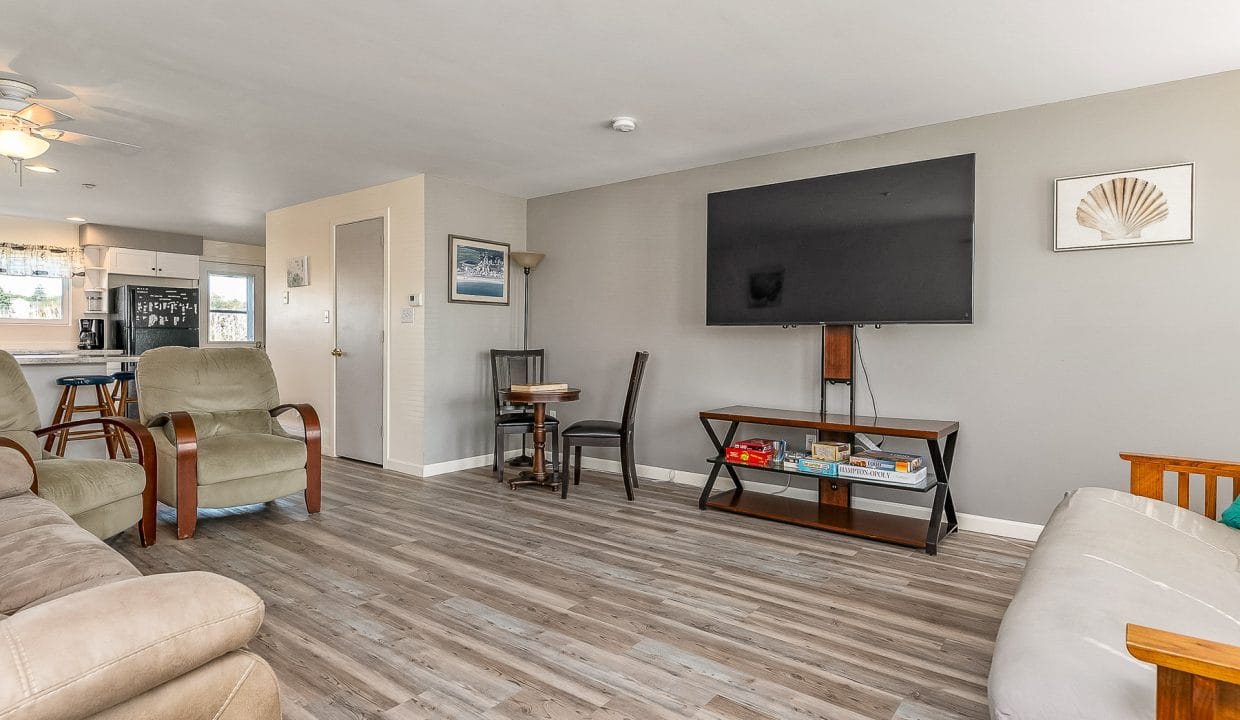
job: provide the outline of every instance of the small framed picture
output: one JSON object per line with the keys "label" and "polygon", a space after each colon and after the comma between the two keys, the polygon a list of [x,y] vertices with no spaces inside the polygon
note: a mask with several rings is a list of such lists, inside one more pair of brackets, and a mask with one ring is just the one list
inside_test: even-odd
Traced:
{"label": "small framed picture", "polygon": [[1193,242],[1193,197],[1194,167],[1193,163],[1180,164],[1093,175],[1055,179],[1055,224],[1054,247],[1055,252],[1105,248],[1188,243]]}
{"label": "small framed picture", "polygon": [[287,287],[291,288],[308,286],[310,282],[308,255],[288,258],[286,270]]}
{"label": "small framed picture", "polygon": [[449,301],[452,302],[509,305],[509,244],[460,236],[450,235],[450,260]]}

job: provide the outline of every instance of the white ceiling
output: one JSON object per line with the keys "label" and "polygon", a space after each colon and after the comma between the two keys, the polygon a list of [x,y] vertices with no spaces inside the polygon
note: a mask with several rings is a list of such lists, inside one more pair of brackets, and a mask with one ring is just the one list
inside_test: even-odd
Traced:
{"label": "white ceiling", "polygon": [[[140,144],[145,150],[132,156],[58,144],[39,160],[62,170],[54,176],[27,174],[25,189],[0,169],[0,213],[52,218],[79,215],[97,222],[203,234],[215,239],[261,243],[266,210],[425,172],[452,177],[513,195],[531,197],[777,151],[1240,68],[1240,3],[1230,0],[1170,3],[1147,0],[851,0],[635,0],[605,3],[594,0],[337,0],[36,2],[6,2],[0,27],[0,74],[35,83],[50,105],[78,118],[63,127]],[[619,113],[638,117],[638,131],[625,136],[606,129],[606,120]]]}

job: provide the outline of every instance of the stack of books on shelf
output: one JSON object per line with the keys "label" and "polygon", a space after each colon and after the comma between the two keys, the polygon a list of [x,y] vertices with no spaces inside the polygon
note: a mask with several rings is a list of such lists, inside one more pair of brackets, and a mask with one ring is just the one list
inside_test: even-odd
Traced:
{"label": "stack of books on shelf", "polygon": [[786,441],[761,438],[753,438],[746,440],[735,442],[725,450],[725,458],[726,462],[763,466],[776,465],[782,461],[786,450]]}
{"label": "stack of books on shelf", "polygon": [[921,456],[885,451],[867,451],[851,455],[846,464],[841,464],[838,470],[839,477],[878,481],[906,485],[918,485],[927,479],[927,469]]}

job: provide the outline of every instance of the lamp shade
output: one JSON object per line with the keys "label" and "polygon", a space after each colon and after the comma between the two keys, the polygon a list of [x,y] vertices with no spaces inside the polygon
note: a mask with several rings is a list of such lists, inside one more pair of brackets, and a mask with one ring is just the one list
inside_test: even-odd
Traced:
{"label": "lamp shade", "polygon": [[519,252],[510,252],[510,258],[515,264],[525,269],[530,270],[535,269],[546,256],[542,253],[521,251]]}
{"label": "lamp shade", "polygon": [[17,129],[0,130],[0,155],[15,160],[28,160],[40,156],[49,149],[50,143],[43,139]]}

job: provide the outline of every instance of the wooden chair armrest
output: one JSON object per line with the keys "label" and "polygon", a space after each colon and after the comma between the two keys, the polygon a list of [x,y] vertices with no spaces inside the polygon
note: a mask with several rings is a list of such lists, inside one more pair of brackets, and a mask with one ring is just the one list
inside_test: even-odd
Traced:
{"label": "wooden chair armrest", "polygon": [[154,428],[172,424],[176,457],[177,517],[177,539],[185,539],[192,536],[196,522],[197,492],[197,457],[198,447],[196,429],[192,418],[187,411],[176,411],[157,415],[148,421],[148,427]]}
{"label": "wooden chair armrest", "polygon": [[173,444],[177,446],[184,444],[192,444],[196,447],[197,442],[196,431],[192,417],[188,412],[176,411],[158,415],[150,419],[147,424],[147,428],[157,428],[172,424],[174,437]]}
{"label": "wooden chair armrest", "polygon": [[18,443],[10,438],[0,437],[0,447],[6,447],[16,450],[25,460],[31,469],[32,479],[31,492],[38,494],[38,483],[37,470],[34,461],[27,451]]}
{"label": "wooden chair armrest", "polygon": [[1165,471],[1180,472],[1206,473],[1234,477],[1240,474],[1240,462],[1236,462],[1135,453],[1120,453],[1120,458],[1135,464],[1146,464],[1162,466]]}
{"label": "wooden chair armrest", "polygon": [[1161,668],[1166,668],[1213,680],[1240,685],[1240,647],[1192,637],[1128,623],[1126,639],[1127,647],[1133,657]]}
{"label": "wooden chair armrest", "polygon": [[304,437],[309,444],[311,432],[315,433],[316,443],[321,435],[321,426],[317,413],[309,403],[290,403],[276,406],[269,411],[273,418],[290,410],[295,410],[299,414],[303,424]]}
{"label": "wooden chair armrest", "polygon": [[117,416],[100,417],[80,419],[56,424],[37,429],[35,433],[36,437],[40,437],[58,432],[62,430],[89,425],[115,426],[133,439],[138,449],[138,462],[142,464],[145,458],[154,458],[154,450],[153,441],[149,430],[138,422],[129,418]]}
{"label": "wooden chair armrest", "polygon": [[299,404],[284,404],[276,406],[269,411],[273,418],[289,410],[294,410],[299,413],[303,426],[303,439],[306,445],[307,457],[305,466],[307,483],[306,496],[307,508],[310,513],[316,513],[320,511],[322,454],[321,447],[321,426],[317,413],[310,404],[303,403]]}

